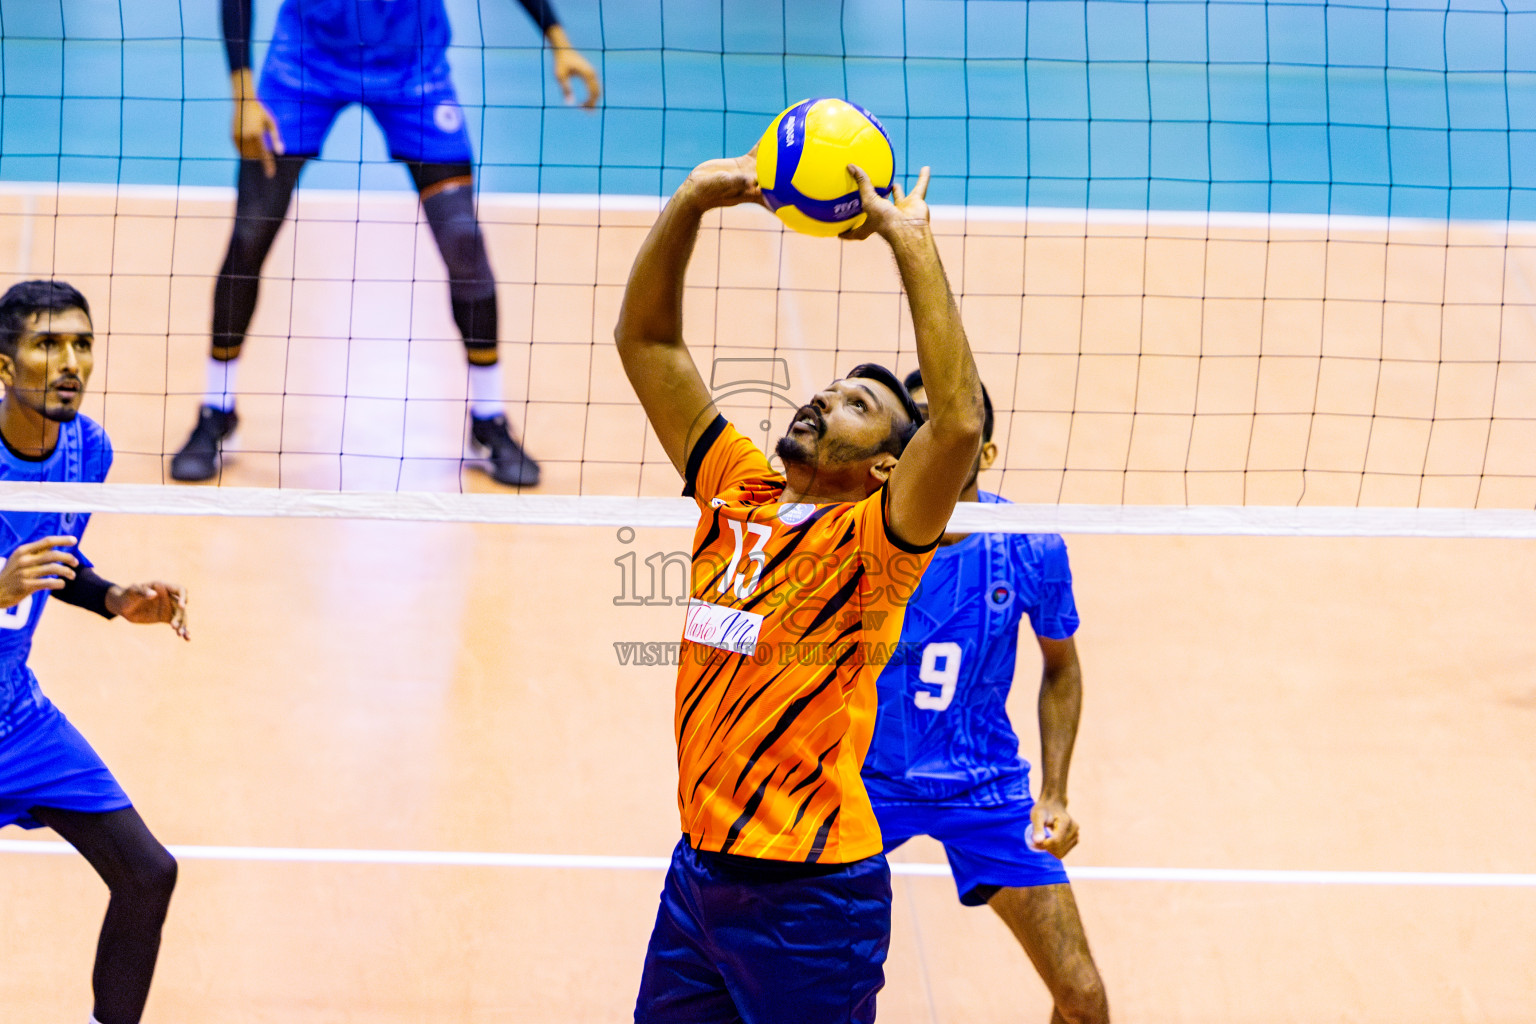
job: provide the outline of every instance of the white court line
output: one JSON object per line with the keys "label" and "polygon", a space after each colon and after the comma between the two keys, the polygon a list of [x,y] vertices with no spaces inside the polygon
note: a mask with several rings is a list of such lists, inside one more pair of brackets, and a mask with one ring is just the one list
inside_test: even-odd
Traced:
{"label": "white court line", "polygon": [[[174,845],[167,848],[179,859],[191,860],[388,865],[494,867],[589,870],[665,870],[670,860],[665,857],[617,856],[480,852],[250,847]],[[1073,881],[1134,881],[1314,885],[1371,885],[1536,888],[1536,874],[1501,873],[1401,872],[1068,866],[1068,872]],[[69,854],[76,852],[65,842],[0,840],[0,853]],[[891,863],[892,874],[916,876],[949,876],[948,864]]]}

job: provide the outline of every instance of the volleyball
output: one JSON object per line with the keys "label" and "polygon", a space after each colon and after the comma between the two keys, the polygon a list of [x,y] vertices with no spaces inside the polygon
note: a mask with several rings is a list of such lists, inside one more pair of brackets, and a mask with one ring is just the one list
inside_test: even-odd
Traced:
{"label": "volleyball", "polygon": [[790,228],[813,236],[830,237],[856,227],[865,220],[856,182],[846,168],[851,163],[865,171],[881,197],[890,193],[894,170],[893,152],[885,129],[870,110],[837,98],[816,98],[797,102],[773,120],[759,142],[757,153],[757,178],[768,207]]}

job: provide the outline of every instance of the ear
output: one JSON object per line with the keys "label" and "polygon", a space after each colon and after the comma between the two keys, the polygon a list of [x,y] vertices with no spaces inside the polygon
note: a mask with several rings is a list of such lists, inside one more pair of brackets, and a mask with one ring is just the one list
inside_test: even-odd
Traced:
{"label": "ear", "polygon": [[13,358],[9,355],[0,352],[0,383],[3,383],[8,389],[14,383],[15,365]]}
{"label": "ear", "polygon": [[995,461],[998,453],[997,445],[991,441],[987,441],[982,446],[979,453],[979,470],[986,470],[991,468]]}
{"label": "ear", "polygon": [[887,482],[898,461],[897,457],[887,452],[881,452],[871,465],[869,471],[879,486]]}

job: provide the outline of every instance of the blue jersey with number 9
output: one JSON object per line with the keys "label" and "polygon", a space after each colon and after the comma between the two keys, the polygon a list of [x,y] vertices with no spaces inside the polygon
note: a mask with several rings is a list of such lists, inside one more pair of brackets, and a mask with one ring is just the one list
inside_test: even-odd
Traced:
{"label": "blue jersey with number 9", "polygon": [[[59,438],[52,454],[41,460],[24,459],[0,443],[0,481],[103,482],[112,462],[112,447],[103,429],[85,415],[60,425]],[[49,592],[43,589],[0,611],[0,741],[20,722],[47,705],[27,664],[33,636]],[[0,558],[7,558],[19,545],[50,536],[65,535],[81,538],[90,514],[0,511]],[[75,549],[71,549],[84,566],[92,564]]]}
{"label": "blue jersey with number 9", "polygon": [[[1027,614],[1036,635],[1058,640],[1072,636],[1079,625],[1065,543],[1058,534],[976,534],[937,550],[907,608],[898,654],[878,677],[879,704],[874,737],[862,772],[872,802],[961,802],[984,806],[1003,804],[1027,797],[1027,769],[1005,707],[1014,676],[1020,623]],[[982,492],[982,503],[1006,503],[1000,496]]]}

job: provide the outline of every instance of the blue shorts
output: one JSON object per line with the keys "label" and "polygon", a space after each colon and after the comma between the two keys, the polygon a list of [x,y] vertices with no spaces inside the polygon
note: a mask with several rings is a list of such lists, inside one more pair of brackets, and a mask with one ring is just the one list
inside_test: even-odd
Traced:
{"label": "blue shorts", "polygon": [[473,155],[465,118],[450,77],[446,56],[427,65],[404,68],[394,75],[377,69],[345,68],[314,57],[305,62],[294,52],[274,46],[269,52],[258,85],[258,95],[277,122],[287,155],[316,156],[339,111],[353,103],[365,105],[383,131],[392,160],[434,163],[472,163]]}
{"label": "blue shorts", "polygon": [[1068,876],[1059,858],[1030,845],[1032,799],[993,806],[943,804],[873,803],[888,853],[916,835],[929,835],[943,843],[962,904],[969,906],[983,905],[1000,888],[1068,884]]}
{"label": "blue shorts", "polygon": [[883,966],[889,946],[891,895],[888,866],[882,854],[846,865],[829,865],[827,874],[785,874],[803,866],[764,861],[761,868],[693,850],[684,839],[673,852],[647,954],[635,1014],[637,1024],[731,1022],[746,1024],[864,1024],[875,1020],[875,996],[884,983]]}
{"label": "blue shorts", "polygon": [[132,804],[111,773],[86,740],[53,705],[49,704],[0,740],[0,827],[14,823],[28,829],[42,827],[29,813],[32,808],[41,806],[90,813],[105,813],[129,808]]}

